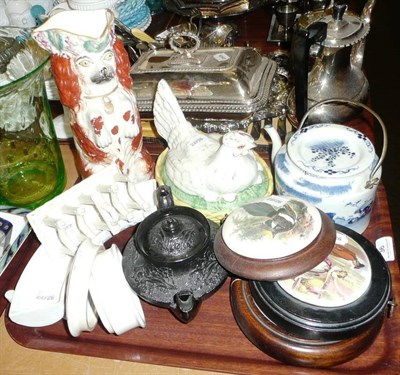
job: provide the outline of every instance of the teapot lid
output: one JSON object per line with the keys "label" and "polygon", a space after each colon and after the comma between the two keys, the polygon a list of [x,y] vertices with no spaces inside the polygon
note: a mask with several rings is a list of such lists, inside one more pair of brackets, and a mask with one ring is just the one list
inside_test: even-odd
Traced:
{"label": "teapot lid", "polygon": [[334,225],[327,215],[305,201],[293,197],[273,195],[242,206],[232,212],[225,220],[217,234],[214,249],[217,258],[224,267],[238,276],[254,280],[278,280],[283,279],[288,275],[294,276],[309,270],[321,262],[331,251],[335,242],[335,230]]}
{"label": "teapot lid", "polygon": [[339,4],[335,3],[332,8],[332,13],[324,15],[319,21],[327,23],[327,38],[321,43],[327,47],[337,47],[339,48],[355,44],[367,34],[369,30],[369,25],[363,22],[359,16],[349,13],[345,13],[347,9],[347,4]]}
{"label": "teapot lid", "polygon": [[177,206],[172,206],[157,211],[148,216],[138,227],[135,236],[135,242],[138,249],[149,261],[157,264],[168,265],[177,264],[194,257],[205,249],[208,243],[210,236],[210,228],[208,220],[199,212],[189,207]]}
{"label": "teapot lid", "polygon": [[346,126],[334,124],[314,124],[298,130],[290,139],[287,145],[287,153],[294,164],[302,170],[313,175],[333,179],[350,177],[368,170],[373,164],[376,156],[374,147],[371,141],[362,133],[352,128]]}

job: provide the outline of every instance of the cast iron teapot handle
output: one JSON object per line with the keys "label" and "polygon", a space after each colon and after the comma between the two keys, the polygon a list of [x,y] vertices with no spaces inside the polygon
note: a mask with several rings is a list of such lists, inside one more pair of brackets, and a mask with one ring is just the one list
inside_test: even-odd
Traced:
{"label": "cast iron teapot handle", "polygon": [[165,185],[160,185],[156,190],[156,196],[158,205],[158,209],[170,208],[174,206],[174,201],[171,189],[169,186]]}
{"label": "cast iron teapot handle", "polygon": [[360,102],[350,100],[346,99],[336,98],[327,99],[317,103],[308,110],[304,115],[299,124],[297,132],[300,132],[306,121],[311,112],[324,105],[330,103],[342,103],[353,106],[360,107],[366,110],[373,115],[380,125],[382,130],[382,141],[383,141],[381,154],[379,159],[375,166],[372,170],[368,179],[365,186],[365,189],[370,189],[379,183],[379,178],[375,177],[374,176],[382,164],[387,152],[387,133],[386,128],[380,116],[374,111],[366,105]]}
{"label": "cast iron teapot handle", "polygon": [[306,29],[298,27],[293,32],[291,47],[291,57],[290,55],[292,72],[294,79],[296,115],[298,122],[302,119],[304,114],[307,110],[308,106],[308,66],[310,47],[317,42],[321,42],[326,38],[327,32],[327,24],[324,22],[317,22],[312,24]]}

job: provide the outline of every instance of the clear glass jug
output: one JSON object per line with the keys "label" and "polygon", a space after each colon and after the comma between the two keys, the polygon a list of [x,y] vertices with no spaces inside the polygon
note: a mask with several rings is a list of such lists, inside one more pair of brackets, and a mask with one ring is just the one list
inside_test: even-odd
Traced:
{"label": "clear glass jug", "polygon": [[50,108],[46,94],[44,74],[48,66],[49,54],[44,50],[37,46],[36,42],[31,38],[28,30],[12,27],[1,27],[0,32],[0,207],[11,206],[33,209],[54,197],[63,191],[66,181],[65,169],[58,141],[56,136]]}

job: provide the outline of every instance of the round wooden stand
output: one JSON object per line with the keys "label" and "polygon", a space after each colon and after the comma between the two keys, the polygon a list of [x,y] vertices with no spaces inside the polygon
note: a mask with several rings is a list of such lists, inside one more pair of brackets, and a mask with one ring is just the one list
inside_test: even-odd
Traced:
{"label": "round wooden stand", "polygon": [[255,303],[251,294],[248,282],[240,279],[234,279],[231,284],[231,292],[230,294],[232,310],[237,323],[242,331],[251,342],[261,350],[270,356],[287,364],[306,367],[323,368],[337,365],[351,360],[355,358],[365,351],[374,341],[382,326],[384,318],[383,312],[363,331],[355,336],[343,340],[331,341],[327,341],[306,339],[296,336],[269,321]]}

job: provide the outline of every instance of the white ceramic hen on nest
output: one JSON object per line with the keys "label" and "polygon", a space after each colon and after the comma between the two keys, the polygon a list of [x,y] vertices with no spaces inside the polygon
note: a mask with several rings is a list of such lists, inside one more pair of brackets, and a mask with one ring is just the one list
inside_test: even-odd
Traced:
{"label": "white ceramic hen on nest", "polygon": [[232,131],[218,138],[214,135],[209,135],[196,129],[186,119],[173,92],[165,80],[161,80],[158,85],[153,107],[155,124],[158,132],[168,143],[168,150],[161,155],[157,163],[157,170],[164,183],[171,186],[173,194],[185,203],[195,208],[206,209],[215,211],[231,209],[250,200],[271,194],[272,190],[272,178],[269,169],[260,157],[252,150],[256,145],[253,138],[248,133],[241,131]]}

